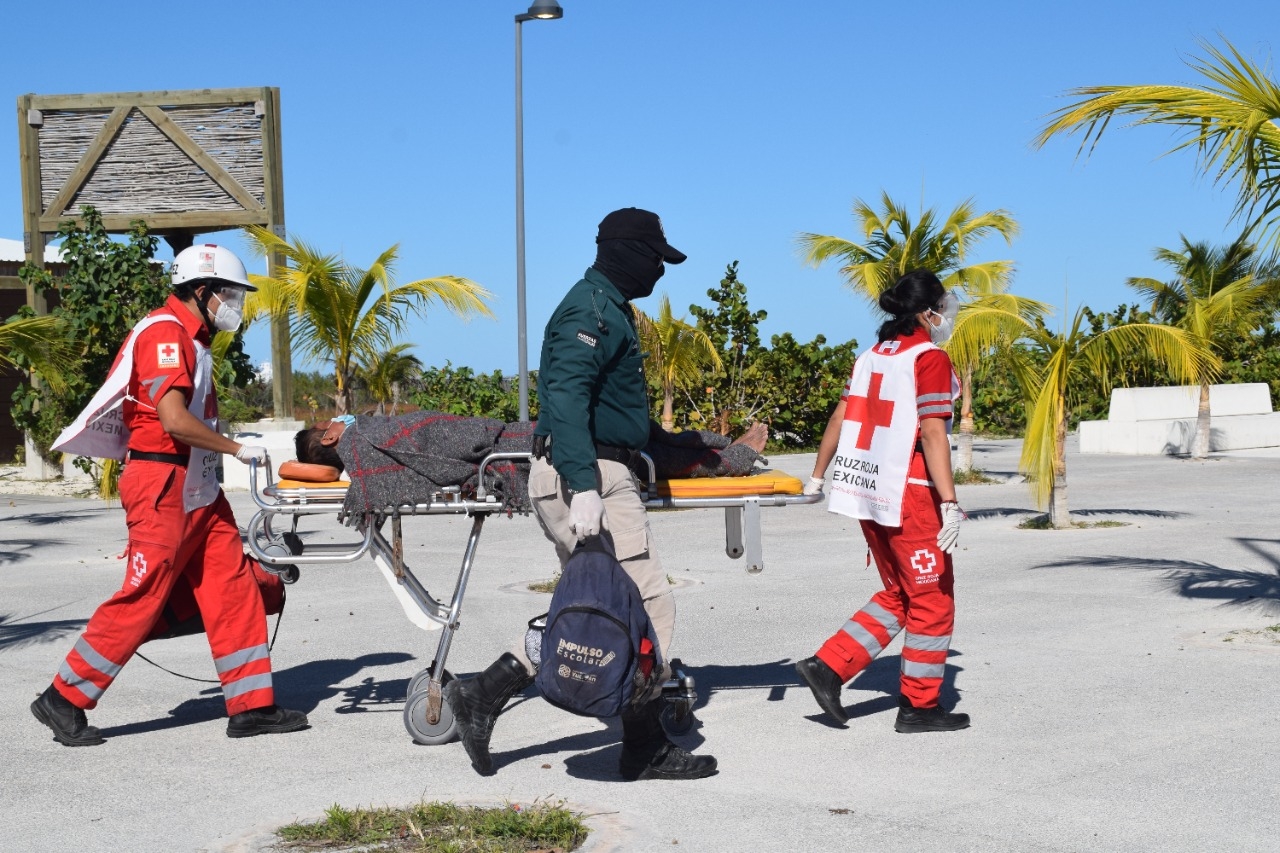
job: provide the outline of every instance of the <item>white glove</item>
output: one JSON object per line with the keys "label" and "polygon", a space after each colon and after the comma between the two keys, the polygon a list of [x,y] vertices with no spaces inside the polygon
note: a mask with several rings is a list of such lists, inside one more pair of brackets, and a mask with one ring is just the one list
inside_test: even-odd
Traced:
{"label": "white glove", "polygon": [[580,541],[600,533],[604,508],[600,494],[596,490],[573,493],[570,504],[570,514],[571,529]]}
{"label": "white glove", "polygon": [[960,522],[968,517],[957,502],[953,501],[941,503],[942,526],[937,537],[937,546],[946,553],[953,553],[958,542]]}
{"label": "white glove", "polygon": [[825,478],[815,477],[810,477],[807,484],[803,488],[803,495],[822,495],[823,489],[825,482]]}
{"label": "white glove", "polygon": [[256,461],[261,465],[266,465],[269,459],[267,449],[261,446],[245,445],[241,445],[235,456],[239,460],[248,466],[252,461]]}

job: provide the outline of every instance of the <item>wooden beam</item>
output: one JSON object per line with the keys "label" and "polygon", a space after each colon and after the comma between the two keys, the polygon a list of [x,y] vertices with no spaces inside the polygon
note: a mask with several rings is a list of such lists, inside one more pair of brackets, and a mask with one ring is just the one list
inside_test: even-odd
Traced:
{"label": "wooden beam", "polygon": [[[151,230],[173,230],[186,229],[201,232],[234,228],[250,224],[269,225],[265,211],[195,211],[158,213],[102,214],[103,227],[110,233],[125,233],[130,230],[133,222],[143,219]],[[40,217],[38,221],[40,230],[50,233],[56,232],[62,223],[70,221],[83,225],[83,219],[78,216],[67,215],[59,217],[52,216]]]}
{"label": "wooden beam", "polygon": [[112,111],[69,177],[50,204],[46,207],[41,206],[41,213],[51,212],[55,215],[60,215],[67,208],[75,194],[79,191],[116,135],[132,109],[125,106],[119,106]]}
{"label": "wooden beam", "polygon": [[257,211],[265,211],[265,206],[237,181],[166,114],[160,108],[152,106],[142,106],[138,108],[162,133],[170,139],[199,166],[225,191],[239,202],[246,210]]}
{"label": "wooden beam", "polygon": [[50,95],[26,95],[32,108],[44,110],[56,110],[99,109],[105,107],[128,106],[181,106],[202,105],[217,106],[253,103],[264,98],[265,87],[244,87],[240,88],[189,90],[165,90],[146,92]]}

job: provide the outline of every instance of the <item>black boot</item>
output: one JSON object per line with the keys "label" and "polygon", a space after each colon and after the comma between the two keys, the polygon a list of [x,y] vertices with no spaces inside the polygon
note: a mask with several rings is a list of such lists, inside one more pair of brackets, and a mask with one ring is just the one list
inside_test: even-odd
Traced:
{"label": "black boot", "polygon": [[52,683],[30,706],[33,715],[43,724],[52,730],[57,741],[67,746],[76,746],[99,745],[105,742],[97,728],[89,725],[84,710],[74,705],[57,691]]}
{"label": "black boot", "polygon": [[243,738],[263,734],[291,732],[307,728],[309,724],[305,713],[286,709],[273,705],[264,708],[254,709],[233,715],[229,719],[227,727],[227,736],[231,738]]}
{"label": "black boot", "polygon": [[848,717],[840,700],[840,696],[843,684],[838,675],[823,661],[815,656],[796,663],[796,669],[801,679],[808,685],[821,708],[828,714],[842,724],[847,723]]}
{"label": "black boot", "polygon": [[712,775],[717,772],[717,760],[712,756],[694,756],[668,740],[660,721],[661,699],[655,699],[641,706],[624,711],[621,716],[623,728],[623,746],[619,767],[621,776],[628,781],[648,779],[697,779]]}
{"label": "black boot", "polygon": [[491,775],[493,771],[492,759],[489,750],[489,743],[496,718],[509,699],[530,684],[533,680],[521,662],[512,653],[505,653],[478,676],[464,681],[454,680],[445,685],[443,693],[459,729],[460,738],[475,770],[482,775]]}
{"label": "black boot", "polygon": [[917,733],[941,731],[955,731],[969,727],[970,723],[969,715],[962,713],[949,713],[940,706],[929,708],[916,708],[904,697],[899,697],[899,710],[894,728],[898,733]]}

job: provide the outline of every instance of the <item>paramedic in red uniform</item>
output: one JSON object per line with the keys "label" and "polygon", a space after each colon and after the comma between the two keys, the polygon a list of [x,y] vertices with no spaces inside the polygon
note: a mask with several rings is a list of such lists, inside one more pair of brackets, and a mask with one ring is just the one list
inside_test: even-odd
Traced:
{"label": "paramedic in red uniform", "polygon": [[[839,697],[844,684],[865,668],[905,628],[901,660],[899,709],[894,730],[906,733],[959,730],[969,726],[969,715],[949,712],[938,704],[954,620],[952,556],[964,514],[957,503],[950,456],[949,427],[957,384],[949,356],[936,346],[950,338],[958,305],[932,272],[918,269],[905,275],[880,297],[879,306],[891,316],[878,330],[878,343],[859,358],[849,384],[824,433],[807,493],[821,492],[828,465],[836,458],[836,472],[842,471],[841,455],[856,460],[843,477],[830,483],[832,510],[856,516],[885,586],[811,657],[797,663],[797,671],[825,712],[842,724],[848,719]],[[860,488],[876,490],[877,500],[858,504],[849,511],[835,508],[837,491],[852,493]],[[878,510],[900,500],[900,527],[874,520]],[[908,459],[905,482],[888,471],[894,458]],[[897,403],[883,403],[896,390]],[[858,398],[854,387],[865,389]]]}
{"label": "paramedic in red uniform", "polygon": [[212,383],[209,346],[213,332],[238,328],[246,291],[252,290],[241,261],[221,246],[197,245],[179,252],[170,271],[173,291],[164,305],[139,323],[124,344],[106,384],[117,383],[124,394],[123,421],[128,430],[128,452],[118,488],[128,527],[127,564],[122,588],[97,609],[45,692],[31,704],[32,713],[67,747],[103,744],[100,732],[85,718],[156,624],[179,576],[186,576],[198,604],[229,715],[228,737],[295,731],[308,726],[305,714],[275,706],[263,600],[249,558],[245,555],[232,511],[215,478],[218,454],[231,454],[244,463],[267,460],[266,448],[242,445],[217,432],[217,402]]}

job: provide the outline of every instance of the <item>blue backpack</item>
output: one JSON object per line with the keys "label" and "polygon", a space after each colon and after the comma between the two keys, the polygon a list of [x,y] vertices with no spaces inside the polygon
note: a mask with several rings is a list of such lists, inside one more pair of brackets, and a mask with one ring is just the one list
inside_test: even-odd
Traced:
{"label": "blue backpack", "polygon": [[579,545],[565,565],[553,596],[541,638],[536,684],[544,698],[556,706],[576,714],[597,717],[615,716],[647,694],[662,668],[657,660],[657,639],[637,587],[602,540],[596,536]]}

